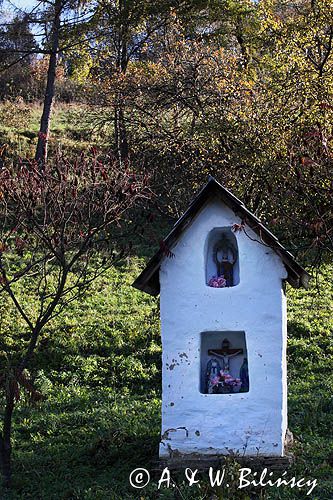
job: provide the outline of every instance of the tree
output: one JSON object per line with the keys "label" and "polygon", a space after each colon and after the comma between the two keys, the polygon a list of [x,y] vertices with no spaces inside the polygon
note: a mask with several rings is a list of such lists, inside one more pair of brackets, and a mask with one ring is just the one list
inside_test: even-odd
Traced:
{"label": "tree", "polygon": [[[35,158],[40,165],[44,165],[47,159],[48,149],[47,151],[51,116],[55,93],[57,61],[60,53],[62,54],[74,47],[85,43],[84,33],[91,17],[87,11],[80,12],[80,6],[82,2],[74,0],[54,0],[51,2],[47,2],[47,7],[45,11],[34,13],[33,20],[34,23],[42,24],[46,23],[49,29],[46,33],[44,52],[49,54],[49,59],[45,92],[43,103],[43,110],[40,122]],[[75,32],[75,39],[70,35]]]}
{"label": "tree", "polygon": [[[149,39],[151,35],[165,23],[165,14],[169,7],[169,2],[163,2],[157,7],[147,2],[139,2],[131,0],[120,0],[116,2],[101,0],[89,10],[79,12],[83,2],[71,0],[54,0],[45,12],[52,19],[48,39],[49,63],[46,88],[35,159],[40,163],[45,163],[47,156],[47,145],[51,112],[54,95],[57,60],[59,54],[71,53],[79,45],[89,47],[102,58],[104,68],[106,63],[105,54],[113,61],[109,65],[108,75],[117,79],[118,84],[115,90],[114,99],[114,133],[116,150],[118,158],[121,163],[128,158],[129,152],[125,119],[124,102],[125,98],[122,93],[122,80],[126,73],[128,62],[133,58],[137,57],[142,47]],[[38,24],[43,19],[43,15],[37,14]]]}
{"label": "tree", "polygon": [[[30,83],[32,78],[30,70],[35,55],[34,53],[37,48],[37,44],[30,29],[29,20],[26,15],[17,15],[11,22],[4,25],[0,28],[0,98],[16,97],[21,94],[27,96],[26,90]],[[18,58],[18,54],[22,51],[27,51],[28,56]]]}
{"label": "tree", "polygon": [[47,74],[47,79],[42,114],[41,118],[35,157],[36,161],[44,164],[47,158],[47,148],[50,124],[50,120],[51,114],[55,91],[55,85],[57,61],[59,50],[61,19],[61,15],[65,5],[62,0],[55,0],[52,9],[52,25],[50,35],[50,43],[49,62]]}
{"label": "tree", "polygon": [[307,254],[309,261],[316,265],[332,253],[332,214],[330,208],[333,193],[330,181],[332,174],[332,107],[333,77],[332,42],[333,38],[332,23],[332,3],[325,0],[286,3],[275,0],[266,0],[259,3],[257,14],[260,24],[255,43],[256,49],[255,61],[252,65],[251,73],[254,83],[251,94],[246,106],[241,105],[241,114],[237,115],[239,141],[235,141],[233,163],[243,165],[236,180],[241,183],[248,199],[253,201],[255,210],[274,226],[274,231],[281,235],[294,253]]}
{"label": "tree", "polygon": [[[0,54],[10,58],[10,62],[3,66],[3,71],[28,60],[33,56],[40,54],[48,57],[48,66],[42,113],[39,130],[35,158],[42,167],[46,163],[48,151],[48,144],[51,114],[55,93],[57,63],[60,54],[64,54],[68,51],[86,42],[84,35],[94,12],[88,7],[82,7],[83,3],[78,0],[53,0],[37,2],[34,8],[22,14],[26,26],[33,25],[38,29],[36,35],[40,40],[38,46],[25,36],[25,42],[14,46],[0,48]],[[14,27],[14,40],[16,41],[17,35],[14,21],[2,24],[6,29],[7,42],[8,46],[8,35]]]}
{"label": "tree", "polygon": [[[309,261],[317,265],[326,256],[332,253],[332,214],[330,208],[332,201],[332,95],[333,90],[332,41],[332,4],[326,0],[311,2],[300,2],[295,6],[283,2],[266,0],[250,11],[252,19],[246,19],[246,30],[256,27],[250,45],[248,30],[243,37],[243,48],[236,38],[234,29],[239,20],[239,12],[228,20],[229,35],[214,27],[213,34],[203,34],[203,23],[198,33],[190,34],[178,19],[168,24],[163,47],[158,58],[145,61],[130,61],[122,83],[129,119],[128,132],[134,155],[160,167],[156,178],[156,188],[161,194],[161,200],[168,213],[177,216],[186,206],[193,193],[189,186],[196,188],[206,180],[208,174],[213,174],[242,199],[254,211],[268,223],[294,253],[307,254]],[[107,99],[110,82],[106,83],[100,94]]]}
{"label": "tree", "polygon": [[93,118],[96,125],[111,124],[114,98],[116,90],[120,85],[123,97],[127,135],[132,155],[151,165],[158,164],[159,168],[156,174],[156,188],[161,194],[161,201],[175,217],[185,208],[193,192],[189,185],[196,187],[206,180],[208,173],[218,175],[219,167],[224,167],[223,177],[224,183],[232,181],[236,165],[229,165],[233,138],[237,132],[235,115],[248,103],[253,85],[251,79],[242,69],[243,57],[240,50],[236,53],[221,46],[217,38],[209,39],[201,34],[189,34],[188,29],[175,15],[168,23],[163,34],[157,32],[152,34],[147,47],[143,47],[141,57],[128,61],[126,73],[120,83],[117,78],[102,79],[99,74],[95,81],[98,93],[99,105]]}
{"label": "tree", "polygon": [[[145,179],[139,178],[127,171],[119,171],[112,159],[102,161],[97,156],[87,157],[82,156],[71,162],[61,157],[56,158],[52,167],[46,164],[41,174],[38,163],[34,162],[4,168],[0,174],[0,293],[8,296],[26,325],[26,330],[23,334],[24,348],[0,365],[0,385],[5,401],[2,430],[0,434],[0,458],[5,484],[9,487],[11,480],[11,441],[12,417],[15,405],[20,396],[20,389],[26,389],[33,398],[39,397],[26,371],[35,351],[45,326],[56,316],[62,313],[70,302],[81,297],[93,281],[121,257],[125,247],[115,240],[115,228],[122,220],[126,212],[148,196]],[[20,284],[28,289],[34,303],[34,310],[25,310],[20,301],[17,288]]]}
{"label": "tree", "polygon": [[128,159],[130,147],[128,137],[127,98],[124,85],[129,64],[133,61],[145,60],[147,56],[147,47],[152,47],[152,39],[158,33],[162,34],[170,18],[171,10],[179,4],[173,0],[166,0],[157,3],[145,1],[127,0],[112,1],[108,0],[99,0],[99,6],[97,10],[97,29],[94,49],[96,53],[94,68],[94,75],[99,82],[110,82],[110,88],[109,98],[112,94],[113,124],[115,149],[119,161],[123,162]]}

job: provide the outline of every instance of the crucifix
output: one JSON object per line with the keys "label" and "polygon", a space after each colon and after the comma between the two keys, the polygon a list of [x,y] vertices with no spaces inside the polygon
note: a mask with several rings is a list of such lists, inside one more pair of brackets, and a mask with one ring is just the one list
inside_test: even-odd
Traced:
{"label": "crucifix", "polygon": [[229,373],[229,359],[241,354],[243,354],[243,349],[230,349],[230,343],[228,339],[224,339],[222,343],[222,348],[220,349],[209,349],[208,351],[208,355],[213,356],[215,356],[222,359],[222,369],[225,373]]}

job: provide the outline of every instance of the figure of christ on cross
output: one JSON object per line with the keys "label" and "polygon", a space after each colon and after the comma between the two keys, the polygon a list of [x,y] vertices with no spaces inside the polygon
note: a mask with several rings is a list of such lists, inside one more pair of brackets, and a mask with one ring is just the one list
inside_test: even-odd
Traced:
{"label": "figure of christ on cross", "polygon": [[222,369],[225,374],[229,373],[229,359],[241,354],[243,354],[243,349],[230,349],[230,343],[228,339],[224,339],[222,343],[222,349],[209,349],[208,351],[208,355],[213,356],[215,356],[222,359]]}

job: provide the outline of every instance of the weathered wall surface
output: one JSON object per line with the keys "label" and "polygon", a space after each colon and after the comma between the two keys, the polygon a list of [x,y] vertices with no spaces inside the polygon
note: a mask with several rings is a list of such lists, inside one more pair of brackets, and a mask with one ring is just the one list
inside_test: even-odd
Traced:
{"label": "weathered wall surface", "polygon": [[[228,208],[216,199],[205,206],[172,250],[175,255],[174,259],[164,258],[160,272],[161,293],[160,297],[163,352],[163,385],[161,458],[177,451],[181,453],[218,454],[236,453],[250,455],[284,455],[283,442],[287,424],[287,394],[285,353],[286,345],[286,307],[282,281],[288,274],[279,258],[270,248],[252,241],[242,232],[236,232],[239,254],[239,269],[240,283],[234,287],[217,289],[206,286],[206,242],[209,232],[213,229],[240,223],[240,219]],[[245,331],[249,366],[250,389],[248,393],[228,394],[201,394],[200,389],[200,356],[201,332],[234,332]],[[252,238],[259,239],[248,227],[247,232]]]}

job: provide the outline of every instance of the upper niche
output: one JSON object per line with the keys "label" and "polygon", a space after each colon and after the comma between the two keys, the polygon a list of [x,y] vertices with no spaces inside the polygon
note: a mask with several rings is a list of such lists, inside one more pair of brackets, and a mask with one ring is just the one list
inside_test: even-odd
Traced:
{"label": "upper niche", "polygon": [[240,282],[239,275],[239,260],[237,240],[230,226],[221,228],[215,228],[209,232],[206,244],[206,285],[217,288],[237,286]]}

